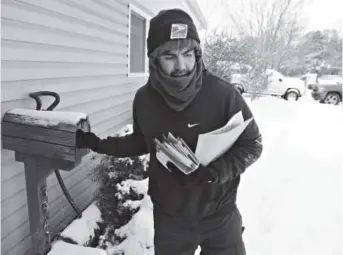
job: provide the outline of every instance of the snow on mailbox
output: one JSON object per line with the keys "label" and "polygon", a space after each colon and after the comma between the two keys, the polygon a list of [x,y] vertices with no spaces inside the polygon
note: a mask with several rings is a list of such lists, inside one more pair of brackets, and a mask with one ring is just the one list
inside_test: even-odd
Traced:
{"label": "snow on mailbox", "polygon": [[13,109],[6,112],[2,121],[2,143],[4,149],[12,150],[16,152],[16,160],[23,161],[23,156],[28,157],[41,158],[41,160],[54,162],[55,167],[65,170],[70,170],[79,164],[83,156],[90,151],[76,148],[76,133],[77,129],[81,129],[85,131],[90,131],[90,126],[88,117],[85,113],[54,111],[44,111],[20,109]]}
{"label": "snow on mailbox", "polygon": [[59,169],[64,170],[72,170],[80,163],[83,156],[90,152],[88,149],[78,149],[76,146],[76,132],[79,128],[85,131],[90,131],[90,126],[88,117],[85,113],[71,112],[30,110],[22,109],[13,109],[6,112],[2,120],[2,145],[4,149],[15,151],[15,159],[24,163],[25,169],[26,188],[28,209],[32,244],[32,251],[37,255],[45,255],[51,248],[51,243],[48,219],[48,202],[46,178],[50,175],[52,171]]}

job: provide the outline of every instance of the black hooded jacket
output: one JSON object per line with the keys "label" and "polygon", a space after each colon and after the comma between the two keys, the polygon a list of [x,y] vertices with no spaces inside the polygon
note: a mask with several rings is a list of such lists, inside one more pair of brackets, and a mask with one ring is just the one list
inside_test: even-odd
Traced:
{"label": "black hooded jacket", "polygon": [[195,98],[187,108],[181,112],[174,111],[168,107],[159,93],[148,84],[140,88],[136,93],[133,104],[133,133],[123,137],[110,137],[99,141],[94,151],[119,157],[130,157],[150,153],[150,163],[148,171],[149,179],[149,194],[154,204],[155,208],[173,217],[182,218],[203,218],[216,213],[227,212],[234,208],[236,201],[237,190],[240,180],[240,175],[261,156],[262,149],[261,136],[255,120],[251,122],[232,148],[219,158],[206,167],[218,178],[215,183],[200,185],[191,185],[183,186],[172,177],[172,173],[165,169],[156,158],[156,151],[153,138],[159,138],[164,134],[170,132],[175,136],[181,137],[194,152],[199,134],[209,132],[224,126],[233,115],[241,110],[245,121],[253,116],[251,111],[243,98],[232,85],[205,70],[202,87]]}

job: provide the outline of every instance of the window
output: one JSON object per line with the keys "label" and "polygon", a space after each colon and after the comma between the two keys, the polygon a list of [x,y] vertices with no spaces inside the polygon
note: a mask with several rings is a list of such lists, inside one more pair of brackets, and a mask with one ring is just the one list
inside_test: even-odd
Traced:
{"label": "window", "polygon": [[146,43],[148,27],[148,20],[147,15],[134,6],[130,5],[130,25],[129,30],[130,28],[129,34],[130,32],[129,41],[129,61],[128,70],[129,76],[142,76],[147,75],[148,69],[148,63],[147,56]]}

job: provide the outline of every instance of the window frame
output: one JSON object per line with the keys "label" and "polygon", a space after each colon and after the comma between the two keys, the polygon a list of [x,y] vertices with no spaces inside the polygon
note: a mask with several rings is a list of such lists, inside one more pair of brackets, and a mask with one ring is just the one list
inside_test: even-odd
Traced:
{"label": "window frame", "polygon": [[150,16],[145,11],[131,3],[129,5],[129,16],[128,37],[128,66],[127,64],[128,70],[128,77],[145,77],[149,76],[148,65],[149,65],[149,61],[147,55],[147,47],[145,44],[144,53],[143,52],[145,59],[144,63],[146,65],[144,66],[145,72],[131,72],[130,69],[131,48],[131,15],[133,11],[145,19],[145,36],[144,40],[146,41],[148,36]]}

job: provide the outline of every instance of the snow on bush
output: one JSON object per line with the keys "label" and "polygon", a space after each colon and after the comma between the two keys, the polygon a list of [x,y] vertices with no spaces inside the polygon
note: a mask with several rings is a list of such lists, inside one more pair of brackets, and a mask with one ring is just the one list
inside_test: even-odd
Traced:
{"label": "snow on bush", "polygon": [[106,156],[101,163],[94,171],[94,179],[98,184],[98,188],[96,196],[97,204],[102,214],[106,226],[106,231],[99,246],[105,249],[108,244],[114,245],[123,239],[116,237],[114,230],[128,223],[132,216],[139,208],[127,207],[125,203],[128,199],[133,202],[142,199],[143,195],[135,190],[127,186],[121,186],[122,182],[128,179],[137,180],[142,180],[144,172],[142,162],[139,158],[121,159],[115,159],[117,158]]}
{"label": "snow on bush", "polygon": [[153,222],[152,203],[149,196],[147,194],[148,183],[148,179],[145,179],[141,181],[137,181],[129,180],[125,181],[120,184],[120,192],[126,193],[128,189],[133,190],[139,194],[144,196],[142,200],[137,201],[127,200],[124,204],[125,207],[133,209],[140,209],[133,216],[129,222],[125,225],[115,231],[115,235],[119,237],[124,240],[119,244],[114,246],[107,249],[108,254],[132,254],[142,255],[147,254],[154,255],[153,243],[153,239],[154,231]]}
{"label": "snow on bush", "polygon": [[102,222],[101,212],[95,204],[91,204],[87,209],[83,211],[81,218],[75,220],[61,233],[61,237],[64,239],[68,238],[74,241],[78,244],[84,246],[88,246],[90,242],[95,236],[95,230],[100,229],[98,224]]}
{"label": "snow on bush", "polygon": [[[96,204],[101,212],[105,229],[100,237],[100,241],[98,247],[105,249],[121,243],[126,237],[115,231],[126,224],[131,220],[133,216],[140,208],[142,200],[147,191],[147,179],[143,180],[146,176],[146,171],[149,160],[148,156],[144,155],[139,157],[122,158],[118,158],[111,156],[104,156],[100,164],[93,171],[92,175],[93,179],[98,185],[96,196]],[[118,137],[132,133],[132,126],[130,125],[123,128],[117,135]]]}

